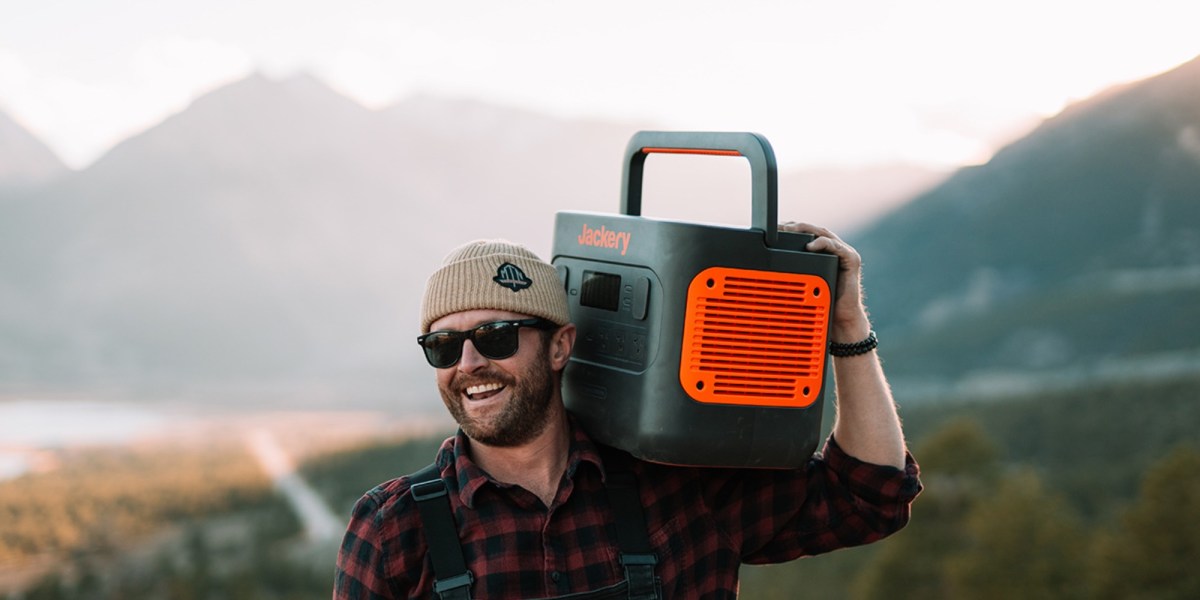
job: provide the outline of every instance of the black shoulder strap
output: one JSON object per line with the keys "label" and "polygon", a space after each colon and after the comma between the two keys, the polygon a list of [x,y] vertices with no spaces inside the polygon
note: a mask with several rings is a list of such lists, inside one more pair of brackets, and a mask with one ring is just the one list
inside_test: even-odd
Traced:
{"label": "black shoulder strap", "polygon": [[629,457],[620,454],[611,448],[603,453],[606,475],[606,491],[615,516],[615,523],[622,564],[625,570],[630,600],[656,600],[661,598],[660,584],[655,574],[655,567],[658,561],[650,545],[647,526],[636,477],[628,465]]}
{"label": "black shoulder strap", "polygon": [[446,486],[435,463],[424,468],[409,477],[411,494],[418,507],[436,579],[434,586],[435,597],[445,600],[470,600],[470,587],[473,582],[473,575],[466,567],[455,521],[451,509]]}

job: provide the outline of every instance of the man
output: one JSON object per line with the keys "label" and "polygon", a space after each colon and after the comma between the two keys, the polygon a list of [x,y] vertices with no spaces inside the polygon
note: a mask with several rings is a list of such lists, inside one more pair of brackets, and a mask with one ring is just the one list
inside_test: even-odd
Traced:
{"label": "man", "polygon": [[[436,501],[449,504],[454,523],[435,535],[429,522],[413,497],[428,498],[427,485],[404,476],[375,487],[356,504],[338,559],[334,598],[431,598],[435,587],[480,598],[736,598],[739,564],[775,563],[878,540],[906,525],[911,501],[920,490],[917,466],[907,453],[899,421],[878,357],[860,287],[860,256],[833,233],[810,225],[789,223],[779,229],[815,234],[808,251],[833,253],[840,261],[831,335],[838,415],[823,452],[798,470],[705,469],[656,465],[596,445],[564,408],[559,384],[575,339],[563,287],[554,268],[520,246],[501,241],[477,241],[452,251],[428,282],[422,310],[422,343],[446,407],[460,425],[459,434],[444,443],[433,466],[423,477],[447,492]],[[641,513],[632,519],[608,493],[627,470],[637,479],[633,498]],[[437,573],[429,555],[432,538],[436,556],[460,553],[467,573]],[[650,550],[632,561],[621,533],[633,528]]]}

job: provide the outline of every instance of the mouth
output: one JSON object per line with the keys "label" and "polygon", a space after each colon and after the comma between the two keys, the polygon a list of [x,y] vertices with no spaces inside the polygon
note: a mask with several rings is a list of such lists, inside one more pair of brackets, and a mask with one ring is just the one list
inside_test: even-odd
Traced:
{"label": "mouth", "polygon": [[466,387],[465,394],[469,400],[481,400],[489,398],[499,393],[507,387],[500,383],[493,382]]}

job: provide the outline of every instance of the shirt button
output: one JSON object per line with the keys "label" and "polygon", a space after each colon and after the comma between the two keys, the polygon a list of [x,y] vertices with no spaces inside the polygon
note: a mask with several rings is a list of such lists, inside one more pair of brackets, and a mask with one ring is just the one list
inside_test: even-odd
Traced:
{"label": "shirt button", "polygon": [[560,572],[556,571],[552,571],[550,575],[552,580],[557,583],[560,580],[561,576]]}

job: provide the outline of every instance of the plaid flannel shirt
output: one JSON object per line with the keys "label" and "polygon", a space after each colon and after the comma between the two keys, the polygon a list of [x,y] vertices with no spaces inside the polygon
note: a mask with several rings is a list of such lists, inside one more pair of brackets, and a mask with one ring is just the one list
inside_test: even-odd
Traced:
{"label": "plaid flannel shirt", "polygon": [[[659,559],[657,570],[665,598],[736,598],[739,564],[770,564],[876,541],[902,528],[908,521],[910,504],[921,489],[916,462],[908,455],[904,470],[861,462],[842,451],[831,437],[822,452],[797,471],[673,467],[633,460],[631,469],[637,475],[651,543]],[[572,439],[568,467],[552,505],[547,507],[530,491],[496,482],[472,462],[465,451],[469,441],[461,432],[445,441],[435,459],[447,486],[467,565],[474,575],[473,598],[490,599],[549,597],[598,589],[624,580],[612,515],[604,489],[604,465],[595,443],[572,421]],[[333,598],[430,598],[435,578],[407,477],[400,477],[371,489],[356,504],[338,556]]]}

